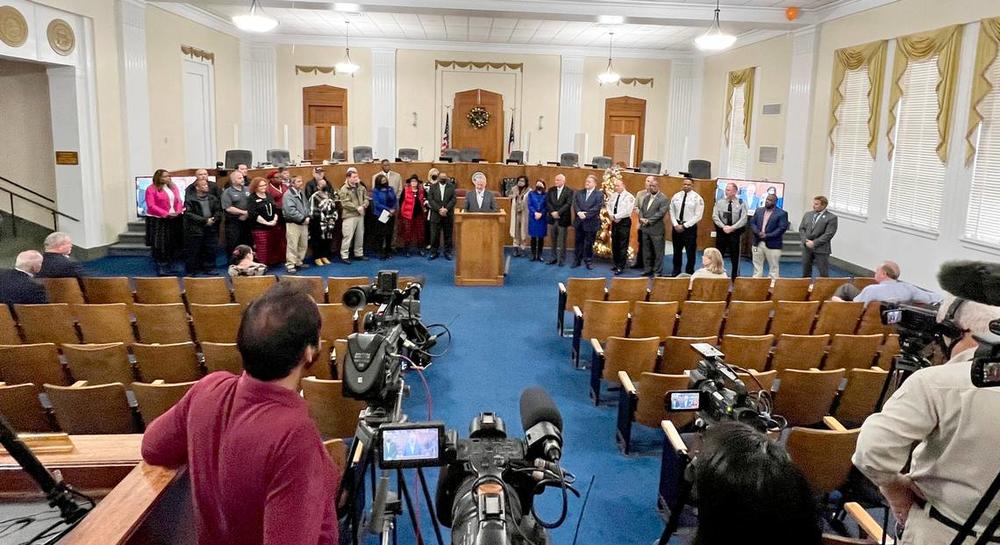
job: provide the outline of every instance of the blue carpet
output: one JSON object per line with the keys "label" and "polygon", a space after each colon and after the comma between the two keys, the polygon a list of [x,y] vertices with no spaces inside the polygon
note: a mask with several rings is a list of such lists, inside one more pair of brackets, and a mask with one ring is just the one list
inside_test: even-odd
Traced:
{"label": "blue carpet", "polygon": [[[482,411],[495,411],[506,421],[509,436],[522,437],[518,401],[522,389],[535,384],[545,387],[560,409],[564,420],[564,467],[577,475],[577,487],[584,493],[592,476],[596,478],[580,529],[578,544],[651,543],[659,536],[664,523],[656,509],[661,433],[635,425],[637,455],[623,456],[615,445],[615,406],[594,407],[588,396],[589,372],[572,369],[569,337],[561,338],[555,332],[556,283],[570,276],[611,277],[609,263],[599,261],[592,270],[550,266],[513,257],[504,288],[460,288],[453,285],[453,261],[397,257],[388,261],[368,261],[309,268],[302,275],[351,276],[373,276],[379,269],[394,268],[404,275],[426,275],[426,289],[421,297],[424,323],[447,323],[455,338],[450,350],[425,373],[432,396],[433,416],[466,437],[470,420]],[[114,257],[86,263],[90,274],[144,276],[155,274],[150,258]],[[413,393],[403,408],[411,420],[427,419],[426,396],[419,377],[412,372],[405,378]],[[583,500],[571,497],[568,518],[561,528],[551,531],[552,543],[571,544]],[[557,519],[561,504],[560,492],[551,488],[536,503],[543,519]],[[400,543],[414,543],[412,530],[405,514],[400,519]],[[798,276],[802,270],[799,262],[782,262],[782,276]],[[426,542],[434,541],[426,512],[420,522]],[[751,275],[752,265],[744,259],[740,274]],[[590,351],[584,347],[581,360],[589,361]],[[442,528],[446,543],[450,542],[450,529]],[[436,481],[436,472],[429,473],[431,488]],[[833,276],[848,276],[842,271],[834,271]],[[637,276],[638,271],[629,271],[625,276]]]}

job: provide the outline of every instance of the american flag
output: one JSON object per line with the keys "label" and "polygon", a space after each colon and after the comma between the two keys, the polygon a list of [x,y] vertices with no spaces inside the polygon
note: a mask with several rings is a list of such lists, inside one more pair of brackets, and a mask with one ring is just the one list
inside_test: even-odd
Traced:
{"label": "american flag", "polygon": [[508,152],[512,152],[514,149],[515,138],[514,133],[514,117],[512,112],[508,142]]}
{"label": "american flag", "polygon": [[449,114],[446,113],[446,118],[442,137],[441,146],[441,151],[442,153],[449,148]]}

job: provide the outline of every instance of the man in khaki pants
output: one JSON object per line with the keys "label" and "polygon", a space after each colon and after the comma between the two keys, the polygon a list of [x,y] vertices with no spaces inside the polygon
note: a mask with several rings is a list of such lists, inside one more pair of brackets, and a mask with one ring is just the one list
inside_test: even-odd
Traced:
{"label": "man in khaki pants", "polygon": [[343,263],[349,264],[352,237],[354,241],[354,258],[358,260],[368,260],[363,254],[364,222],[364,217],[369,202],[369,198],[364,187],[360,185],[360,181],[357,171],[349,168],[346,181],[338,193],[342,206],[342,230],[341,259]]}
{"label": "man in khaki pants", "polygon": [[282,205],[284,218],[286,222],[286,271],[291,274],[297,273],[299,268],[309,267],[302,262],[307,251],[310,215],[309,203],[304,194],[304,182],[301,176],[295,176],[292,180],[288,191],[284,196]]}

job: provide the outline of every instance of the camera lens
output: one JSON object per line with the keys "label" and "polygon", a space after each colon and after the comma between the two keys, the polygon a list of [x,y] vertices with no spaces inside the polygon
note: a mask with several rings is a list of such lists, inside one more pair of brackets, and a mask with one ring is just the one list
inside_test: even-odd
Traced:
{"label": "camera lens", "polygon": [[345,292],[342,300],[345,306],[354,309],[362,308],[366,303],[366,295],[364,290],[358,287],[352,287]]}

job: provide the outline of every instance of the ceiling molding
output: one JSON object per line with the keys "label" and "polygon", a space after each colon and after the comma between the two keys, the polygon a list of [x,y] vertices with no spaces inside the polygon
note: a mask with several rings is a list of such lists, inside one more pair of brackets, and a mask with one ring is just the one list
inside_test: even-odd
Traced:
{"label": "ceiling molding", "polygon": [[170,13],[189,19],[194,22],[237,38],[243,38],[247,36],[243,33],[229,21],[203,9],[186,3],[164,2],[153,2],[149,4]]}
{"label": "ceiling molding", "polygon": [[900,0],[841,0],[834,3],[814,11],[819,23],[824,23],[852,15],[862,12],[898,2]]}

